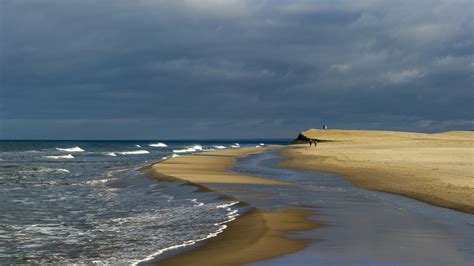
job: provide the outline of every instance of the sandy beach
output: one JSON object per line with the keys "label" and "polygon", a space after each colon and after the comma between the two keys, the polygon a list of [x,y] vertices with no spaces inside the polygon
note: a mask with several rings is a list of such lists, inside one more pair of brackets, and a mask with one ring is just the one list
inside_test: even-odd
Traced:
{"label": "sandy beach", "polygon": [[474,131],[456,131],[430,134],[403,132],[380,131],[342,130],[308,130],[300,134],[300,138],[311,138],[320,140],[317,147],[311,147],[307,144],[293,145],[293,149],[282,150],[279,154],[290,159],[282,162],[280,166],[333,173],[343,176],[356,185],[364,188],[399,194],[432,204],[469,213],[474,213]]}
{"label": "sandy beach", "polygon": [[[206,265],[239,265],[283,255],[303,249],[307,243],[306,239],[286,238],[289,233],[307,230],[317,227],[318,223],[308,220],[312,213],[308,210],[299,208],[274,209],[270,211],[251,208],[251,210],[226,225],[229,227],[216,237],[207,240],[204,244],[187,252],[158,261],[160,265],[195,265],[197,261],[205,262]],[[205,152],[195,155],[190,155],[173,158],[157,163],[149,168],[155,177],[161,179],[174,178],[186,180],[205,189],[214,184],[253,184],[283,186],[291,185],[291,183],[228,172],[227,168],[235,162],[234,158],[269,149],[261,147],[262,148],[247,148]],[[221,191],[225,196],[226,191]]]}
{"label": "sandy beach", "polygon": [[237,184],[254,184],[277,185],[291,185],[288,183],[258,177],[243,175],[226,171],[227,168],[236,162],[234,157],[243,156],[260,151],[266,150],[269,148],[244,148],[242,149],[222,150],[205,152],[195,155],[190,155],[169,159],[153,165],[153,169],[158,173],[162,175],[189,181],[198,184],[222,183]]}

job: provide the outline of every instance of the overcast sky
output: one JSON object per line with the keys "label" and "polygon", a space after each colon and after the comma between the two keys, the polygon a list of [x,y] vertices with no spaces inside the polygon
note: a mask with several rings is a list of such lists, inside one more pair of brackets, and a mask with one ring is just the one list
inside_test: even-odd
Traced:
{"label": "overcast sky", "polygon": [[474,97],[474,12],[473,1],[383,1],[361,0],[356,1],[318,0],[172,0],[102,1],[80,0],[49,1],[39,0],[0,0],[0,138],[87,139],[253,138],[292,138],[301,130],[327,125],[331,128],[356,129],[385,129],[429,132],[457,129],[473,129]]}

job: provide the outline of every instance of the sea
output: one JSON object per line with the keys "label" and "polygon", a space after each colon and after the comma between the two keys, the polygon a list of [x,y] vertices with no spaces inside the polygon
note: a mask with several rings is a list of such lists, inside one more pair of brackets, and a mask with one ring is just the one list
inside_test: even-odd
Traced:
{"label": "sea", "polygon": [[49,263],[112,264],[136,264],[149,261],[168,250],[184,247],[217,235],[225,229],[225,223],[236,218],[240,212],[236,201],[223,199],[216,193],[199,193],[197,188],[184,181],[159,182],[139,169],[164,159],[203,151],[288,143],[288,140],[224,140],[186,141],[5,141],[0,141],[0,264],[45,264]]}

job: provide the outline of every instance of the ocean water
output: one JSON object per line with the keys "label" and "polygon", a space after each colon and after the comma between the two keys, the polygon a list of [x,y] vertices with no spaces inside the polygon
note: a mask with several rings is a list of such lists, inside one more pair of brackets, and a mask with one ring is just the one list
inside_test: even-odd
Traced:
{"label": "ocean water", "polygon": [[[216,235],[225,228],[225,222],[232,220],[240,213],[235,201],[218,199],[218,193],[198,193],[195,187],[187,185],[183,181],[169,182],[157,182],[137,169],[162,159],[205,150],[243,147],[260,145],[261,140],[242,141],[30,141],[0,141],[0,264],[39,263],[81,263],[132,264],[147,261],[167,250],[187,245]],[[288,141],[262,141],[266,144],[285,143]]]}

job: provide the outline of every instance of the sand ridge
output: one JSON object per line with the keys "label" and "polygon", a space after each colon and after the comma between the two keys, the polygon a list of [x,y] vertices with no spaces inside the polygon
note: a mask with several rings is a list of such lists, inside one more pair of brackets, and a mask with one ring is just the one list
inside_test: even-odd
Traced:
{"label": "sand ridge", "polygon": [[156,171],[167,176],[171,176],[199,184],[210,183],[252,184],[275,185],[290,185],[290,183],[259,177],[244,175],[227,171],[227,168],[235,163],[235,158],[257,152],[266,150],[270,148],[244,148],[240,149],[234,149],[206,152],[196,155],[188,155],[169,159],[153,165],[152,168]]}

